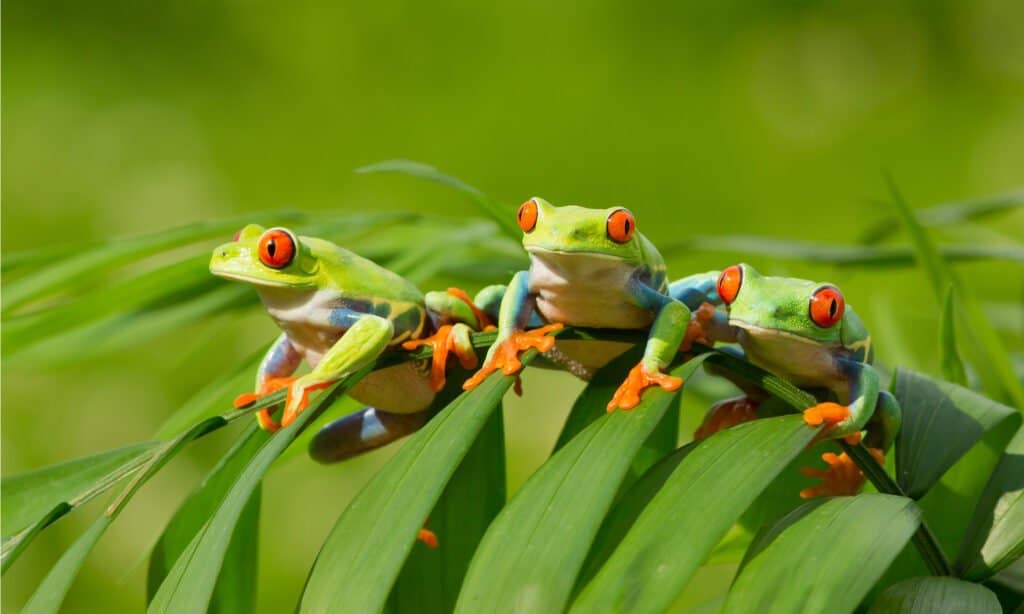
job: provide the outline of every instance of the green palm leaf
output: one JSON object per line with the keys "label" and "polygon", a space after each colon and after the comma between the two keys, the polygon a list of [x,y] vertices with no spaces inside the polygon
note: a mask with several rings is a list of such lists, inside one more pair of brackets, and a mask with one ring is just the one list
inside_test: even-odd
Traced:
{"label": "green palm leaf", "polygon": [[894,584],[881,593],[868,610],[868,614],[915,614],[919,613],[942,614],[1001,614],[1003,610],[996,595],[984,586],[949,577],[919,577]]}

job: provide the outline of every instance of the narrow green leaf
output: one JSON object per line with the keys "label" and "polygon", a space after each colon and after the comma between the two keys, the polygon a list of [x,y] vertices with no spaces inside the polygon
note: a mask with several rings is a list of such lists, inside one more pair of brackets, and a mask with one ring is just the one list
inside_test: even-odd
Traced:
{"label": "narrow green leaf", "polygon": [[644,350],[640,347],[633,347],[596,372],[585,390],[577,398],[566,419],[554,446],[553,454],[561,449],[592,424],[607,415],[607,402],[618,386],[623,382],[629,371],[639,360]]}
{"label": "narrow green leaf", "polygon": [[369,366],[333,385],[288,427],[279,431],[267,440],[224,496],[215,513],[192,540],[187,548],[178,558],[149,604],[148,612],[199,612],[207,609],[216,586],[235,529],[258,487],[265,473],[276,459],[307,426],[312,423],[337,395],[341,394],[371,370]]}
{"label": "narrow green leaf", "polygon": [[943,305],[943,309],[940,321],[939,334],[940,345],[939,350],[940,361],[942,372],[947,380],[961,386],[967,386],[967,377],[957,348],[955,326],[955,303],[956,299],[955,286],[950,284],[947,288]]}
{"label": "narrow green leaf", "polygon": [[[268,439],[269,434],[259,429],[255,423],[251,423],[230,451],[224,456],[198,489],[180,506],[164,529],[150,556],[147,578],[147,601],[152,600],[167,574],[198,532],[215,513],[224,495]],[[256,527],[259,514],[259,495],[257,490],[252,496],[232,537],[225,560],[229,563],[221,571],[218,587],[225,585],[239,590],[218,590],[229,593],[241,593],[255,571],[255,556],[247,556],[249,548],[255,548],[255,535],[251,534]],[[233,611],[252,611],[252,607],[237,609]],[[216,603],[218,591],[214,592]]]}
{"label": "narrow green leaf", "polygon": [[722,612],[852,612],[914,533],[920,521],[920,513],[913,501],[907,498],[881,494],[865,494],[852,497],[839,497],[807,503],[764,531],[755,539],[728,596]]}
{"label": "narrow green leaf", "polygon": [[699,442],[683,459],[637,519],[610,558],[586,587],[573,605],[573,611],[584,612],[598,610],[661,611],[668,607],[686,584],[696,569],[754,499],[799,452],[812,441],[818,430],[807,426],[798,415],[759,420],[728,429]]}
{"label": "narrow green leaf", "polygon": [[489,525],[505,503],[505,454],[502,413],[499,408],[491,416],[456,470],[430,515],[429,527],[437,534],[440,546],[435,549],[414,546],[389,597],[388,610],[391,614],[413,613],[420,614],[452,612],[472,556]]}
{"label": "narrow green leaf", "polygon": [[153,303],[170,299],[180,300],[190,298],[225,283],[209,274],[207,268],[208,256],[203,254],[96,289],[73,301],[41,311],[7,318],[3,332],[3,348],[5,355],[15,354],[26,347],[50,337],[113,314],[135,311]]}
{"label": "narrow green leaf", "polygon": [[985,579],[1017,560],[1024,554],[1024,428],[1020,428],[1010,442],[988,481],[969,525],[957,563],[957,569],[964,578],[975,580]]}
{"label": "narrow green leaf", "polygon": [[903,410],[903,422],[900,437],[896,440],[897,480],[908,496],[917,499],[924,495],[954,463],[990,430],[1006,420],[1021,421],[1020,413],[963,387],[933,379],[925,375],[904,369],[898,369],[895,378],[894,393]]}
{"label": "narrow green leaf", "polygon": [[88,554],[131,499],[144,484],[193,440],[221,427],[227,423],[224,417],[218,416],[197,424],[173,440],[162,445],[149,456],[140,470],[108,508],[66,552],[51,570],[31,597],[24,610],[33,614],[57,612]]}
{"label": "narrow green leaf", "polygon": [[210,603],[209,611],[216,613],[247,613],[256,611],[258,587],[259,539],[259,529],[262,486],[258,485],[245,505],[231,535],[229,543]]}
{"label": "narrow green leaf", "polygon": [[[904,246],[855,245],[773,238],[754,235],[725,235],[721,236],[693,236],[667,243],[660,248],[665,257],[698,251],[709,252],[723,252],[762,256],[780,259],[812,262],[816,264],[831,264],[843,266],[907,267],[915,265],[915,256],[912,248]],[[982,260],[999,260],[1019,263],[1024,261],[1024,247],[1009,245],[970,244],[940,246],[937,250],[942,257],[952,262],[968,262]]]}
{"label": "narrow green leaf", "polygon": [[942,614],[1001,614],[1003,610],[995,594],[981,585],[950,577],[917,577],[895,584],[885,589],[871,605],[868,614],[915,614],[919,613]]}
{"label": "narrow green leaf", "polygon": [[47,512],[43,514],[31,524],[18,533],[4,539],[0,553],[0,572],[5,573],[10,566],[17,559],[40,532],[72,509],[68,503],[60,502]]}
{"label": "narrow green leaf", "polygon": [[[1009,212],[1024,205],[1024,192],[1018,192],[987,197],[961,202],[940,204],[917,211],[917,217],[922,225],[930,227],[940,226],[980,219],[1004,212]],[[875,223],[861,235],[860,243],[872,245],[885,240],[895,234],[899,226],[899,217],[889,216]]]}
{"label": "narrow green leaf", "polygon": [[[408,440],[396,454],[361,491],[339,518],[323,546],[310,574],[300,606],[301,612],[371,612],[381,610],[407,556],[415,544],[415,537],[454,471],[512,383],[512,377],[491,376],[475,389],[461,395]],[[523,360],[532,360],[534,352],[527,352]]]}
{"label": "narrow green leaf", "polygon": [[[525,484],[492,524],[474,557],[456,608],[456,612],[541,611],[562,611],[569,597],[576,575],[583,562],[595,534],[636,454],[661,420],[674,395],[657,388],[645,393],[639,406],[632,411],[607,413],[590,425],[547,461]],[[598,374],[582,394],[577,404],[604,407],[621,381],[618,377],[622,366],[613,364],[608,371],[617,377]],[[674,376],[687,378],[698,368],[706,354],[672,370]],[[634,356],[625,356],[633,363]]]}
{"label": "narrow green leaf", "polygon": [[989,396],[999,401],[1010,402],[1024,411],[1024,386],[1014,372],[1009,357],[1001,340],[979,306],[960,284],[949,268],[939,251],[917,219],[914,212],[903,198],[891,177],[887,176],[893,203],[912,240],[919,263],[926,269],[937,299],[941,301],[950,284],[954,287],[960,308],[957,312],[958,328],[964,335],[964,341],[960,346],[967,354],[968,358]]}
{"label": "narrow green leaf", "polygon": [[493,219],[506,234],[518,241],[522,237],[522,232],[514,222],[514,214],[511,210],[492,202],[482,191],[456,178],[443,173],[431,165],[413,161],[397,159],[384,161],[362,167],[356,170],[357,173],[391,172],[408,175],[454,188],[466,194],[487,214]]}
{"label": "narrow green leaf", "polygon": [[157,446],[156,441],[125,447],[4,478],[0,487],[3,533],[4,539],[26,528],[45,516],[60,503],[67,503],[72,507],[78,504],[78,500],[83,494],[98,488],[101,493],[141,465],[136,460]]}
{"label": "narrow green leaf", "polygon": [[225,219],[202,222],[135,238],[115,240],[99,247],[90,248],[67,259],[60,261],[33,274],[6,285],[4,289],[3,309],[5,313],[52,292],[60,292],[82,287],[106,274],[113,268],[165,250],[222,235],[227,235],[255,217],[283,222],[302,219],[301,215],[293,212],[279,211],[254,215],[250,214]]}

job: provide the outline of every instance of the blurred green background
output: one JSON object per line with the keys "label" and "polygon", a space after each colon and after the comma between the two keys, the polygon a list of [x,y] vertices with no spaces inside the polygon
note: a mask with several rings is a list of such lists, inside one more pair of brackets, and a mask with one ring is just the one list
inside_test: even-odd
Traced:
{"label": "blurred green background", "polygon": [[[461,178],[511,206],[537,194],[557,204],[626,205],[636,214],[639,228],[661,246],[692,235],[752,234],[847,244],[886,213],[883,169],[890,171],[914,207],[1003,193],[1024,184],[1024,3],[1007,0],[920,2],[694,2],[565,4],[522,2],[482,7],[470,2],[278,3],[5,2],[3,20],[3,252],[142,233],[206,219],[285,206],[310,211],[418,211],[454,218],[481,215],[465,197],[449,189],[397,176],[352,174],[356,167],[387,158],[421,159]],[[147,439],[168,415],[210,377],[233,367],[276,333],[270,320],[255,310],[245,317],[221,318],[70,369],[2,369],[2,462],[5,475]],[[340,510],[391,451],[383,451],[341,466],[322,468],[299,454],[273,471],[264,484],[260,607],[267,612],[292,608],[315,553]],[[667,260],[675,277],[747,260],[764,272],[837,282],[873,332],[881,362],[936,372],[938,305],[921,269],[851,269],[731,253],[673,251]],[[234,436],[233,430],[204,439],[145,488],[94,552],[67,602],[68,612],[143,608],[144,556],[172,512]],[[525,398],[506,404],[512,489],[545,459],[579,384],[560,374],[530,373]],[[989,262],[957,266],[968,287],[979,297],[1020,366],[1024,343],[1024,273],[1019,265]],[[3,580],[3,608],[16,608],[100,508],[98,502],[49,528]],[[1005,244],[1024,238],[1024,217],[1019,210],[997,221],[946,228],[933,234],[940,241]],[[701,585],[727,582],[731,568],[703,573]],[[700,419],[701,406],[684,407],[684,432]]]}

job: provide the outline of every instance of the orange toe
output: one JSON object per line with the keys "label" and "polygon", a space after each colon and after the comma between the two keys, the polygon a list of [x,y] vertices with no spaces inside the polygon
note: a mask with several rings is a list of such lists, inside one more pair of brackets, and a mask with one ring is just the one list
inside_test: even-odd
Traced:
{"label": "orange toe", "polygon": [[639,404],[641,395],[646,388],[656,385],[667,391],[676,391],[683,385],[683,379],[656,371],[649,371],[642,362],[632,368],[626,379],[616,391],[606,408],[609,413],[617,408],[625,410],[631,410]]}
{"label": "orange toe", "polygon": [[421,528],[418,532],[417,536],[417,540],[423,543],[429,548],[434,549],[438,547],[439,543],[435,533],[425,528]]}
{"label": "orange toe", "polygon": [[[847,496],[856,494],[861,488],[865,480],[864,475],[852,459],[845,453],[837,454],[829,452],[822,455],[822,459],[829,466],[824,470],[807,467],[800,469],[805,476],[821,479],[821,484],[801,490],[800,497],[807,499],[822,496]],[[879,464],[884,464],[884,453],[877,449],[870,449],[871,454]]]}
{"label": "orange toe", "polygon": [[257,418],[260,429],[273,433],[279,430],[280,426],[277,422],[273,420],[270,409],[268,408],[257,411]]}
{"label": "orange toe", "polygon": [[487,330],[495,325],[486,312],[480,309],[472,300],[465,291],[459,288],[449,287],[447,293],[466,304],[473,313],[477,320],[479,330]]}
{"label": "orange toe", "polygon": [[288,396],[286,401],[284,413],[281,420],[281,427],[287,427],[309,406],[309,393],[329,387],[333,382],[328,381],[308,386],[303,389],[301,398],[297,402],[293,402],[293,397],[292,388],[289,388]]}
{"label": "orange toe", "polygon": [[471,350],[465,351],[457,346],[452,325],[442,325],[433,336],[421,339],[410,340],[403,343],[402,347],[407,350],[414,350],[424,345],[430,345],[432,349],[432,360],[429,381],[431,387],[434,392],[439,392],[444,388],[446,381],[446,369],[449,354],[454,351],[462,366],[468,369],[475,368],[478,364],[476,354]]}
{"label": "orange toe", "polygon": [[549,351],[554,346],[555,338],[547,336],[548,333],[560,330],[564,327],[562,323],[555,323],[528,331],[515,331],[498,345],[491,358],[471,377],[463,385],[464,390],[471,390],[483,382],[486,377],[499,369],[505,375],[512,375],[520,371],[522,367],[520,354],[530,349],[536,349],[542,353]]}
{"label": "orange toe", "polygon": [[[253,404],[263,397],[291,385],[297,378],[292,377],[267,377],[260,386],[258,391],[253,393],[244,393],[236,397],[233,401],[233,406],[237,408],[242,408]],[[257,414],[257,419],[261,428],[270,432],[278,431],[279,425],[271,417],[272,409],[268,407],[260,410]]]}
{"label": "orange toe", "polygon": [[834,426],[850,417],[849,407],[831,402],[824,402],[807,409],[803,413],[803,418],[806,424],[813,426],[819,426],[824,424],[830,427]]}
{"label": "orange toe", "polygon": [[694,433],[694,440],[699,440],[725,429],[740,424],[758,419],[757,410],[759,403],[747,397],[739,397],[721,401],[713,405],[708,411],[701,425]]}
{"label": "orange toe", "polygon": [[693,342],[699,342],[705,345],[711,345],[707,334],[708,328],[708,324],[714,317],[716,311],[714,306],[705,301],[692,315],[679,347],[679,352],[687,352],[691,349]]}

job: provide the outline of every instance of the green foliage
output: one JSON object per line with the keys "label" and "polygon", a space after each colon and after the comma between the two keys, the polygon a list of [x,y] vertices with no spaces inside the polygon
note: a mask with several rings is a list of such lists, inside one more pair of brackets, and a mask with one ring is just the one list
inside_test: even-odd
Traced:
{"label": "green foliage", "polygon": [[[1020,262],[1018,246],[934,245],[926,230],[1016,208],[1020,199],[1006,198],[914,212],[894,193],[899,217],[910,232],[914,247],[814,245],[774,239],[730,236],[685,239],[676,248],[736,251],[851,266],[924,265],[942,309],[938,339],[944,381],[904,368],[895,369],[892,390],[906,412],[893,472],[876,465],[862,446],[841,445],[863,469],[878,492],[801,504],[794,460],[813,459],[823,448],[804,451],[819,433],[794,415],[779,415],[729,429],[678,448],[679,394],[650,390],[635,411],[605,414],[604,404],[636,357],[635,348],[597,373],[577,398],[551,455],[507,503],[501,402],[513,378],[493,376],[472,392],[459,394],[457,376],[433,406],[436,416],[402,445],[339,515],[295,601],[301,611],[657,611],[669,609],[710,561],[741,561],[731,585],[709,603],[728,611],[750,611],[768,603],[778,610],[906,612],[929,602],[991,609],[994,595],[980,585],[1020,558],[1024,547],[1021,415],[1011,407],[1020,391],[1005,350],[950,264],[980,257]],[[243,220],[234,218],[70,250],[55,248],[4,258],[15,291],[5,294],[4,358],[36,364],[84,361],[106,350],[219,315],[238,316],[255,304],[251,293],[210,280],[195,242],[234,230]],[[382,359],[323,393],[293,425],[271,436],[249,424],[164,527],[149,558],[147,597],[151,612],[252,611],[256,606],[259,523],[302,522],[302,518],[261,518],[262,480],[336,398],[372,369],[430,355],[424,350]],[[145,483],[194,440],[282,400],[281,392],[245,410],[225,410],[232,396],[250,385],[258,354],[211,375],[204,386],[166,420],[153,441],[2,479],[5,571],[45,527],[116,485],[129,481],[116,499],[59,559],[25,607],[32,612],[58,611],[90,552]],[[509,236],[518,236],[508,212],[480,191],[427,165],[394,160],[361,170],[405,173],[454,187],[470,196],[493,220],[440,220],[396,214],[341,215],[314,220],[282,212],[263,217],[297,224],[303,233],[350,239],[353,248],[420,282],[443,270],[488,282],[524,264]],[[731,355],[699,346],[695,358],[673,365],[689,391],[703,390],[698,367],[709,362],[770,393],[775,414],[796,413],[814,401],[806,392]],[[608,331],[565,330],[561,338],[639,342],[636,336]],[[435,551],[415,541],[426,519],[441,541]],[[890,235],[891,224],[871,230],[875,243]],[[493,332],[473,336],[478,349],[492,343]],[[959,578],[917,578],[950,570]],[[367,234],[387,226],[386,239]],[[436,223],[435,231],[423,237],[422,226]],[[975,379],[988,397],[970,387]]]}

